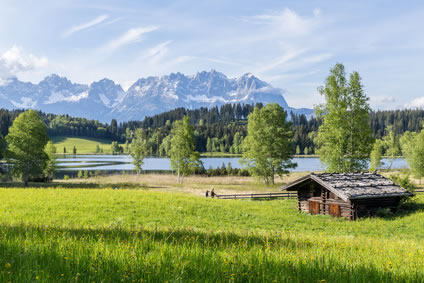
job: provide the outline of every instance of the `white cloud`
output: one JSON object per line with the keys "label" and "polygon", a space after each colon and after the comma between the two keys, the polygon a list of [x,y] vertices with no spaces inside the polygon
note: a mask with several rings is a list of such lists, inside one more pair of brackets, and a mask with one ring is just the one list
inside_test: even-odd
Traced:
{"label": "white cloud", "polygon": [[150,27],[145,27],[133,28],[129,30],[119,37],[109,42],[109,43],[104,46],[104,50],[110,52],[115,50],[122,46],[127,45],[133,42],[136,42],[141,40],[143,34],[151,32],[156,30],[160,27],[156,26],[148,26]]}
{"label": "white cloud", "polygon": [[414,99],[409,103],[405,104],[405,107],[408,108],[423,108],[424,106],[424,95],[423,97],[419,97]]}
{"label": "white cloud", "polygon": [[62,34],[62,37],[66,38],[77,32],[84,30],[99,24],[103,22],[107,19],[108,19],[108,15],[101,15],[90,21],[85,23],[74,26],[67,30]]}
{"label": "white cloud", "polygon": [[279,32],[283,36],[296,36],[308,34],[312,31],[313,27],[317,25],[321,12],[319,9],[314,9],[313,13],[314,17],[303,17],[299,15],[294,11],[288,8],[284,8],[281,12],[273,14],[266,14],[254,16],[253,19],[268,25],[273,29]]}
{"label": "white cloud", "polygon": [[15,76],[19,73],[32,70],[44,67],[48,64],[48,60],[45,56],[38,57],[32,54],[24,54],[22,49],[14,45],[13,47],[12,47],[1,55],[0,56],[0,78],[6,79]]}

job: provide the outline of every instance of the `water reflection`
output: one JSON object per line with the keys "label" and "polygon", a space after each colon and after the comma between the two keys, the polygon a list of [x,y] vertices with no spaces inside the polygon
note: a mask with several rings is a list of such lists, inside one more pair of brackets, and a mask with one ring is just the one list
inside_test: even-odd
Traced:
{"label": "water reflection", "polygon": [[[57,159],[59,170],[67,171],[84,170],[88,170],[92,171],[97,170],[114,171],[133,170],[134,166],[131,164],[132,158],[127,155],[77,155],[75,156],[66,156]],[[242,168],[239,157],[205,157],[201,159],[204,165],[205,169],[212,168],[217,168],[230,163],[233,168]],[[297,168],[290,170],[295,172],[310,171],[322,171],[324,167],[318,158],[295,158],[292,160],[298,164]],[[171,167],[169,158],[161,157],[146,157],[144,160],[143,170],[163,171],[170,171]],[[403,159],[399,158],[394,160],[392,167],[394,169],[407,168],[407,162]],[[388,166],[390,160],[382,159],[383,163]]]}

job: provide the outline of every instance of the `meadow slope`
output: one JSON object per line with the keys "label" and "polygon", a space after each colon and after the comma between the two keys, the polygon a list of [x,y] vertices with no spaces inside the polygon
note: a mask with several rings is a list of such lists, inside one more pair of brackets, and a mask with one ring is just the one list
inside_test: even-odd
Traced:
{"label": "meadow slope", "polygon": [[208,199],[180,193],[156,192],[146,189],[119,190],[105,189],[9,189],[0,189],[0,281],[27,282],[35,281],[48,282],[146,282],[190,282],[273,282],[419,282],[424,280],[424,196],[417,197],[417,203],[411,207],[411,211],[395,218],[370,218],[353,222],[324,216],[313,216],[297,212],[295,200],[260,201],[243,201]]}

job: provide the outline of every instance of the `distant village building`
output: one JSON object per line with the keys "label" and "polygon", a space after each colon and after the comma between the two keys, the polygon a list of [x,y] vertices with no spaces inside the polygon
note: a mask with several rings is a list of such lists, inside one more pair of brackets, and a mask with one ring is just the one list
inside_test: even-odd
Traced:
{"label": "distant village building", "polygon": [[355,220],[359,217],[370,216],[375,214],[378,208],[389,208],[393,210],[397,207],[401,199],[413,195],[412,193],[397,185],[390,180],[376,173],[352,173],[348,174],[336,173],[325,173],[321,174],[311,174],[303,177],[281,188],[281,190],[293,191],[297,191],[298,197],[298,207],[299,211],[307,212],[313,214],[318,214],[331,215],[337,217],[344,217],[351,220]]}

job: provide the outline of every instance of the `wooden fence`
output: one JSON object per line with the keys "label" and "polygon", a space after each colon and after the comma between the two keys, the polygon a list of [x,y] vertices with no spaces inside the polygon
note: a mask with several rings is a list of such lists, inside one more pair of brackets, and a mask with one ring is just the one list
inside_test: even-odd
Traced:
{"label": "wooden fence", "polygon": [[422,189],[418,190],[416,190],[415,193],[424,193],[424,190]]}
{"label": "wooden fence", "polygon": [[266,199],[287,198],[295,198],[297,197],[297,193],[291,193],[286,192],[282,193],[268,193],[248,194],[233,194],[219,195],[215,195],[216,198],[223,199]]}

